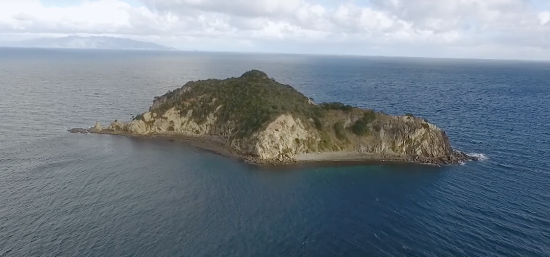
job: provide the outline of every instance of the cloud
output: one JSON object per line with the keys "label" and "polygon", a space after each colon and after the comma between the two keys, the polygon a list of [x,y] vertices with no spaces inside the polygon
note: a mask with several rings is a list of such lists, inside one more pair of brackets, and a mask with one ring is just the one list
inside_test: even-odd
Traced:
{"label": "cloud", "polygon": [[156,14],[145,8],[135,8],[124,2],[115,0],[86,1],[77,6],[59,7],[45,7],[37,0],[22,0],[17,2],[13,1],[6,1],[0,2],[0,33],[86,33],[99,34],[103,33],[120,34],[134,34],[138,35],[154,32],[156,33],[167,30],[172,26],[178,22],[178,18],[170,14],[160,15]]}
{"label": "cloud", "polygon": [[[56,7],[46,7],[37,0],[0,0],[0,35],[23,35],[47,33],[57,35],[80,33],[97,35],[106,34],[146,40],[186,49],[250,51],[365,54],[392,53],[415,56],[455,56],[459,53],[469,57],[479,56],[481,49],[491,49],[490,54],[494,57],[514,56],[509,51],[538,52],[543,58],[550,58],[550,53],[546,53],[550,28],[550,11],[537,7],[526,0],[371,0],[362,5],[359,1],[277,0],[141,0],[142,6],[127,3],[122,0],[108,0],[84,1],[72,6]],[[497,55],[495,49],[502,52]]]}
{"label": "cloud", "polygon": [[254,0],[256,1],[244,0],[225,1],[217,0],[144,0],[145,5],[156,10],[166,10],[184,13],[187,13],[187,10],[192,9],[200,10],[208,12],[213,12],[238,16],[251,17],[280,17],[291,14],[301,7],[305,3],[300,0],[281,0],[277,1],[273,0]]}
{"label": "cloud", "polygon": [[541,12],[538,14],[539,22],[540,20],[540,25],[545,25],[549,23],[550,19],[550,12],[546,11],[547,12]]}

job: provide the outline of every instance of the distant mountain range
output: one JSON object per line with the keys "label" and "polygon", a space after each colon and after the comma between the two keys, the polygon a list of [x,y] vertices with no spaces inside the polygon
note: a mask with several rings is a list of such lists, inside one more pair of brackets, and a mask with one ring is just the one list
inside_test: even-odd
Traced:
{"label": "distant mountain range", "polygon": [[16,42],[2,43],[0,46],[9,47],[41,48],[51,48],[74,49],[100,49],[123,50],[177,50],[174,48],[168,47],[153,43],[137,41],[125,38],[98,36],[83,37],[74,35],[60,38],[41,38]]}

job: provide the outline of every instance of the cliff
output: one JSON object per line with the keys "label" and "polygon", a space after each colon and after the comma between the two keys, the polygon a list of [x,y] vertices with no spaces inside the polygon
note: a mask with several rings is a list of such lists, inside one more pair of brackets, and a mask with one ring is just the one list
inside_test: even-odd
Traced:
{"label": "cliff", "polygon": [[94,133],[117,134],[136,136],[158,135],[163,136],[181,136],[219,142],[221,146],[227,148],[236,155],[256,163],[286,163],[301,160],[394,160],[423,163],[446,164],[455,164],[472,158],[453,149],[445,132],[423,119],[411,116],[391,116],[371,110],[356,108],[338,103],[327,103],[317,104],[288,85],[283,85],[270,78],[263,72],[254,70],[245,73],[241,77],[222,80],[208,80],[189,82],[184,86],[155,99],[148,112],[135,116],[131,122],[112,122],[107,128],[103,128],[98,124],[87,131]]}

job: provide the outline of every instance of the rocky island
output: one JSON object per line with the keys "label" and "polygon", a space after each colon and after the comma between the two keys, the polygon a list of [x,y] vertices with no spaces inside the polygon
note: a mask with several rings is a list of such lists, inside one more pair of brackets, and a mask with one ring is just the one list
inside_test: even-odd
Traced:
{"label": "rocky island", "polygon": [[145,137],[156,137],[179,138],[198,146],[223,154],[239,157],[249,162],[261,164],[283,164],[297,162],[320,161],[392,161],[437,164],[457,164],[474,158],[452,148],[445,132],[425,120],[412,115],[392,116],[372,110],[356,108],[340,103],[325,103],[317,104],[290,86],[278,83],[261,71],[251,70],[240,77],[221,80],[213,79],[189,82],[182,87],[155,98],[148,111],[134,117],[131,121],[123,122],[116,120],[104,129],[98,122],[94,127],[87,129],[71,129],[72,133],[91,133]]}

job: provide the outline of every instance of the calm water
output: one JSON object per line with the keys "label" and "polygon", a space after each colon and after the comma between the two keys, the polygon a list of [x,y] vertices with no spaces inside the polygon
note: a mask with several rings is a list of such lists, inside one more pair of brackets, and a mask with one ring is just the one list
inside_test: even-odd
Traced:
{"label": "calm water", "polygon": [[[181,53],[35,50],[0,49],[0,256],[550,256],[550,63],[458,60]],[[68,127],[92,126],[97,119],[104,123],[117,118],[128,118],[147,109],[153,98],[190,80],[239,76],[249,69],[261,69],[280,82],[289,84],[317,101],[337,101],[396,114],[412,113],[424,117],[447,131],[455,148],[471,153],[483,154],[489,159],[460,166],[438,168],[421,166],[299,167],[275,170],[251,166],[177,143],[97,135],[76,135],[65,132]]]}

